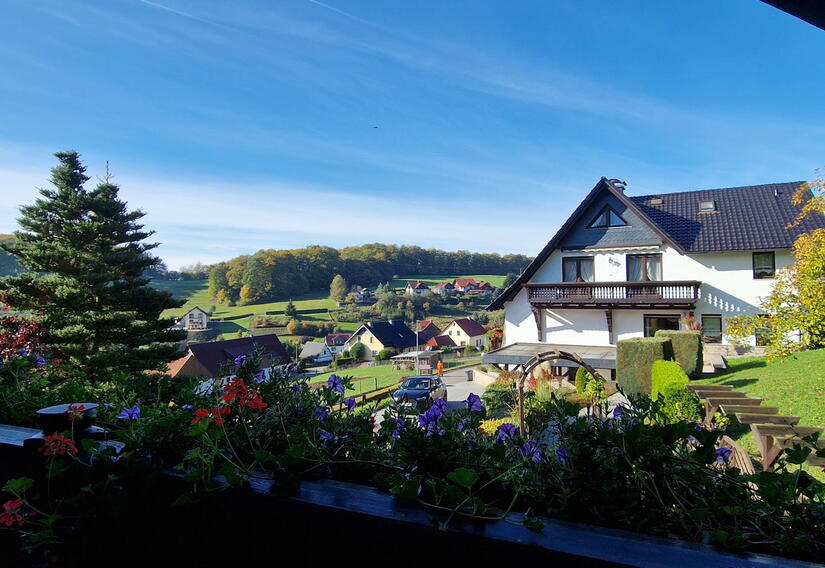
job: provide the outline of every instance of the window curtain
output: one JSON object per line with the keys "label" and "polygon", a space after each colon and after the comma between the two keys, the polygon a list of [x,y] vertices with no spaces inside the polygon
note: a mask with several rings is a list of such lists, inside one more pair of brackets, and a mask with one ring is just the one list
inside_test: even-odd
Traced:
{"label": "window curtain", "polygon": [[657,256],[658,257],[647,257],[646,260],[647,279],[650,281],[661,281],[661,258]]}
{"label": "window curtain", "polygon": [[566,260],[563,263],[563,282],[575,282],[577,278],[577,274],[576,261]]}
{"label": "window curtain", "polygon": [[593,260],[591,259],[589,260],[583,260],[579,261],[579,265],[580,275],[581,279],[585,282],[594,282],[594,275]]}
{"label": "window curtain", "polygon": [[628,281],[642,281],[643,276],[643,272],[642,265],[643,259],[637,257],[627,256],[628,276]]}

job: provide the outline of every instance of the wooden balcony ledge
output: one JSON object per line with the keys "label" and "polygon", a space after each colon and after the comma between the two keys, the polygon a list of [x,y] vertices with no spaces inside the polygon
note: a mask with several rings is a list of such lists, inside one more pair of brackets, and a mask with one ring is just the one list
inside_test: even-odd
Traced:
{"label": "wooden balcony ledge", "polygon": [[528,289],[528,298],[533,308],[600,309],[647,309],[656,308],[690,310],[694,310],[701,282],[697,281],[673,281],[635,282],[621,281],[619,282],[572,282],[550,283],[530,283],[524,286]]}

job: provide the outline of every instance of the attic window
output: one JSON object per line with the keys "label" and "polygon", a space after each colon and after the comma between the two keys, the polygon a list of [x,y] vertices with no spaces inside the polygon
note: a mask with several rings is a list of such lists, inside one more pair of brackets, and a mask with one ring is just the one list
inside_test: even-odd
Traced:
{"label": "attic window", "polygon": [[647,205],[650,206],[658,206],[663,204],[663,199],[661,198],[652,198],[648,200]]}
{"label": "attic window", "polygon": [[603,228],[625,226],[627,225],[626,221],[612,208],[609,206],[605,206],[591,222],[588,226],[588,228]]}
{"label": "attic window", "polygon": [[703,201],[699,201],[699,212],[711,212],[716,211],[716,206],[714,200],[707,200]]}

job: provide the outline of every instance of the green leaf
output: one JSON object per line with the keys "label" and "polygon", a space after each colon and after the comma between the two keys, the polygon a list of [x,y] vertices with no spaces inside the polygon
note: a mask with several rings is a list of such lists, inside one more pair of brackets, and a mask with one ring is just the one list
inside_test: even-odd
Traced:
{"label": "green leaf", "polygon": [[268,463],[272,463],[277,464],[279,460],[275,455],[270,452],[262,450],[254,451],[254,456],[257,461],[263,465]]}
{"label": "green leaf", "polygon": [[413,500],[417,498],[421,490],[421,483],[422,479],[421,476],[414,476],[401,484],[390,489],[390,492],[397,497],[404,499]]}
{"label": "green leaf", "polygon": [[447,474],[447,479],[467,489],[471,489],[478,479],[478,474],[473,470],[465,468],[459,468]]}
{"label": "green leaf", "polygon": [[543,535],[544,522],[536,516],[531,507],[525,513],[523,517],[523,525],[529,530],[533,532],[538,534]]}
{"label": "green leaf", "polygon": [[473,514],[477,516],[483,516],[487,509],[486,505],[482,499],[476,497],[472,499],[473,509]]}
{"label": "green leaf", "polygon": [[25,477],[21,477],[23,478],[18,478],[9,480],[3,485],[3,490],[7,492],[16,494],[23,493],[32,487],[34,483],[33,479]]}
{"label": "green leaf", "polygon": [[186,455],[184,456],[183,461],[187,461],[197,459],[201,457],[201,450],[198,446],[188,451]]}
{"label": "green leaf", "polygon": [[786,449],[785,453],[786,459],[789,463],[797,465],[804,463],[813,450],[808,447],[804,447],[798,444],[793,444],[795,445],[791,448]]}

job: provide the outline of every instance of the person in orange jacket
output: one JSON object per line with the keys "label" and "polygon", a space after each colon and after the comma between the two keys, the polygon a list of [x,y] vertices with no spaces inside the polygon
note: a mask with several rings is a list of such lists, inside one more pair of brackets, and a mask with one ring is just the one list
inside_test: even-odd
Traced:
{"label": "person in orange jacket", "polygon": [[439,378],[442,378],[443,374],[444,367],[443,362],[439,360],[436,366],[436,371]]}

